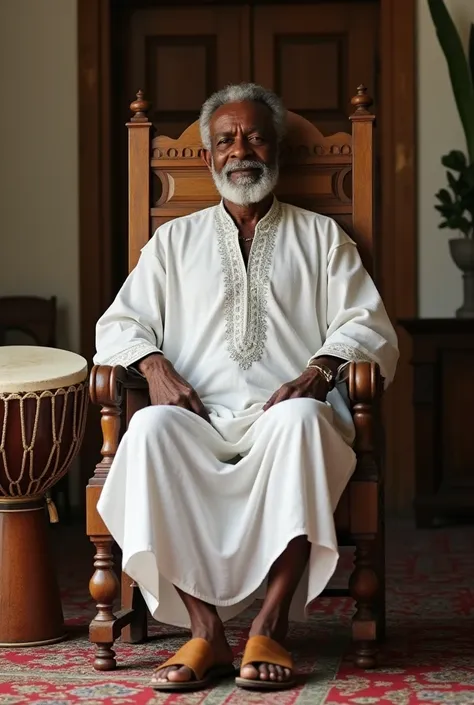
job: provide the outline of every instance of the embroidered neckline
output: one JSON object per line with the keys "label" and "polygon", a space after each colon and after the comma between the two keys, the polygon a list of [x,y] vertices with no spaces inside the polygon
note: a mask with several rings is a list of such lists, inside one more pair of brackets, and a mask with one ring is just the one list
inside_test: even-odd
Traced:
{"label": "embroidered neckline", "polygon": [[267,334],[267,305],[269,277],[277,231],[282,216],[282,206],[274,196],[273,203],[266,215],[257,223],[246,270],[239,245],[237,228],[222,202],[215,208],[215,224],[224,280],[225,338],[230,357],[243,369],[249,369],[253,363],[259,361],[263,355]]}

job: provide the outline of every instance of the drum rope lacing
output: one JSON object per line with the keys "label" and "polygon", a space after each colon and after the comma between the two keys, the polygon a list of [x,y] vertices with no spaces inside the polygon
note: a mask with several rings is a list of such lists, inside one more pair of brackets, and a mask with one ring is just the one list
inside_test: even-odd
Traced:
{"label": "drum rope lacing", "polygon": [[[88,396],[85,392],[86,384],[80,383],[75,386],[44,391],[40,393],[36,392],[0,394],[0,399],[4,404],[3,420],[0,444],[0,455],[3,462],[5,474],[9,484],[8,491],[0,484],[0,496],[19,497],[26,497],[44,492],[59,480],[73,458],[82,439],[85,427]],[[17,479],[13,478],[9,469],[6,448],[6,444],[9,410],[8,401],[19,400],[21,437],[23,452],[20,474]],[[33,477],[34,461],[34,448],[37,436],[41,405],[41,401],[47,398],[51,399],[51,415],[52,447],[44,468],[39,477]],[[72,443],[60,466],[60,450],[70,395],[73,395],[73,414]],[[36,407],[31,436],[28,442],[27,436],[24,403],[27,399],[36,399]],[[56,401],[59,396],[64,396],[59,422],[56,418]],[[22,492],[20,486],[24,479],[26,471],[29,478],[29,482],[27,492]],[[40,488],[40,483],[49,471],[49,477]]]}

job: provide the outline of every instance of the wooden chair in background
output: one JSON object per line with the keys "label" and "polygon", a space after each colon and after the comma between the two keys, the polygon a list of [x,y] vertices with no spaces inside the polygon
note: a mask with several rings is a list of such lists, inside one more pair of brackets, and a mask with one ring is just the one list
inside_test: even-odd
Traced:
{"label": "wooden chair in background", "polygon": [[[325,591],[325,595],[351,595],[355,601],[352,634],[357,667],[370,668],[376,665],[377,648],[385,629],[385,586],[383,488],[380,407],[382,388],[380,371],[374,363],[359,362],[350,364],[348,385],[356,433],[355,448],[357,456],[356,470],[337,507],[335,518],[339,544],[355,546],[355,562],[348,589]],[[352,133],[340,133],[326,137],[311,123],[297,114],[289,113],[289,130],[282,153],[281,175],[276,193],[280,200],[334,217],[357,243],[365,266],[373,273],[374,231],[374,166],[373,139],[374,117],[369,110],[372,102],[361,85],[352,101],[355,110],[351,117]],[[139,588],[125,573],[121,574],[121,610],[114,614],[113,604],[120,588],[113,564],[113,540],[97,512],[96,506],[123,431],[134,412],[149,403],[146,382],[122,367],[101,365],[92,369],[90,381],[91,400],[101,406],[103,438],[102,457],[87,488],[87,533],[96,548],[94,571],[90,584],[91,594],[97,604],[97,614],[90,626],[90,640],[97,645],[94,666],[98,671],[116,668],[114,641],[121,635],[123,641],[136,642],[146,637],[147,612]],[[207,168],[202,162],[199,126],[196,121],[176,140],[161,136],[151,137],[152,124],[147,119],[148,105],[140,91],[131,106],[133,114],[128,124],[129,138],[129,269],[135,268],[141,250],[157,227],[168,220],[218,203],[219,197]]]}
{"label": "wooden chair in background", "polygon": [[57,304],[56,297],[46,298],[31,296],[11,296],[7,297],[0,297],[0,345],[17,344],[15,337],[19,333],[23,342],[28,339],[30,344],[42,346],[56,347],[56,332]]}

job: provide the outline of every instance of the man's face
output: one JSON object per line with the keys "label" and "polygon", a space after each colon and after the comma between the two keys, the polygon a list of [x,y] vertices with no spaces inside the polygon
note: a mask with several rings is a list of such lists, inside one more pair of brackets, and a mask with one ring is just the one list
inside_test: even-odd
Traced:
{"label": "man's face", "polygon": [[211,171],[217,188],[223,197],[232,202],[241,205],[259,202],[273,191],[278,179],[278,143],[271,112],[264,104],[253,102],[239,102],[222,105],[212,116],[210,125],[211,143],[211,152],[205,152],[205,159]]}

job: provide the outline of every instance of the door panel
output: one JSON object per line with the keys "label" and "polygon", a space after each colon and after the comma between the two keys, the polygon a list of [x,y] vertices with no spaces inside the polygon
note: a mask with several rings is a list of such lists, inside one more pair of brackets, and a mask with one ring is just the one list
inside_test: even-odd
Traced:
{"label": "door panel", "polygon": [[177,138],[185,128],[198,117],[201,105],[210,94],[228,83],[248,80],[250,75],[249,58],[249,13],[247,7],[218,7],[152,8],[135,10],[131,18],[130,37],[130,90],[131,96],[142,86],[152,104],[150,117],[162,133]]}
{"label": "door panel", "polygon": [[314,123],[326,134],[348,130],[348,116],[351,111],[350,100],[359,84],[364,83],[374,98],[376,91],[376,76],[378,4],[372,2],[342,3],[327,3],[311,5],[294,5],[290,7],[278,5],[262,6],[254,8],[254,56],[253,77],[255,81],[275,90],[281,97],[287,108],[302,115]]}
{"label": "door panel", "polygon": [[[112,219],[115,241],[120,243],[114,253],[114,271],[113,275],[114,293],[118,290],[128,271],[128,239],[127,224],[128,192],[127,188],[128,168],[127,138],[124,124],[130,117],[129,104],[138,90],[142,89],[151,105],[149,117],[160,133],[176,138],[198,117],[202,104],[211,93],[229,83],[250,79],[249,12],[246,6],[141,7],[139,3],[128,2],[116,13],[115,26],[114,81],[116,88],[113,94],[116,104],[113,130],[115,143],[113,176],[114,204]],[[123,119],[116,119],[116,115],[123,115]]]}

